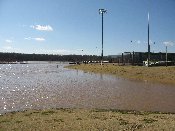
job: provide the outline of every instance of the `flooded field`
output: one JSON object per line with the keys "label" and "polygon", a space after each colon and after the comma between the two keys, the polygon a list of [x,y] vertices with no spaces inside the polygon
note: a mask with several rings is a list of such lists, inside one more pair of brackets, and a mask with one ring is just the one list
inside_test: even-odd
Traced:
{"label": "flooded field", "polygon": [[114,109],[137,110],[150,111],[175,112],[175,87],[168,85],[156,84],[144,82],[131,81],[123,79],[108,75],[97,74],[89,73],[81,71],[68,69],[63,67],[67,64],[55,63],[50,63],[45,62],[41,63],[17,64],[9,65],[11,64],[0,64],[0,112],[1,114],[6,112],[15,111],[26,109],[32,109],[55,108],[93,108]]}

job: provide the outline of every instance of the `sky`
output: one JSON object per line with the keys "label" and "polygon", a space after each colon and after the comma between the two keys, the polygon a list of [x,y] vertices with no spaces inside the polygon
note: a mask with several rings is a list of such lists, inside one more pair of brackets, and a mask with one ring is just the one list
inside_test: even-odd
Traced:
{"label": "sky", "polygon": [[107,10],[107,12],[104,16],[104,55],[117,55],[123,52],[133,52],[131,51],[147,52],[147,41],[148,11],[150,18],[150,40],[151,52],[165,52],[165,47],[168,46],[168,52],[175,52],[175,0],[0,0],[0,52],[32,53],[41,54],[57,54],[66,55],[70,54],[85,55],[101,55],[101,50],[102,46],[101,41],[101,22],[102,18],[98,10],[102,8]]}

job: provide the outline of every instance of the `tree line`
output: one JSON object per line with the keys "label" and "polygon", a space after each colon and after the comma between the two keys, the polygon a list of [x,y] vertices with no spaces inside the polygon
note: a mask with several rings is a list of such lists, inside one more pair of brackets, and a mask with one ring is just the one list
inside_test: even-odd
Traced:
{"label": "tree line", "polygon": [[[31,54],[15,53],[4,53],[0,52],[0,61],[3,62],[7,62],[24,61],[66,61],[70,62],[85,61],[99,61],[101,60],[101,56],[93,55],[62,55],[46,54]],[[105,56],[104,58],[103,56],[103,60],[109,60],[109,57]]]}

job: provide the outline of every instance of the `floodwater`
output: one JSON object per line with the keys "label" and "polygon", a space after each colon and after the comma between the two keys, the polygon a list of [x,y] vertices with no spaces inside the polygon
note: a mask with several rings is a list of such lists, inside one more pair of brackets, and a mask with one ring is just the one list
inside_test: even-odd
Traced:
{"label": "floodwater", "polygon": [[63,68],[66,64],[44,62],[42,63],[18,64],[9,65],[11,64],[0,64],[0,114],[13,111],[18,111],[26,109],[37,109],[60,108],[92,108],[115,109],[133,110],[146,111],[152,111],[171,112],[175,113],[175,86],[156,84],[145,82],[131,81],[124,79],[118,78],[114,76],[90,73],[85,72],[76,70],[72,70]]}

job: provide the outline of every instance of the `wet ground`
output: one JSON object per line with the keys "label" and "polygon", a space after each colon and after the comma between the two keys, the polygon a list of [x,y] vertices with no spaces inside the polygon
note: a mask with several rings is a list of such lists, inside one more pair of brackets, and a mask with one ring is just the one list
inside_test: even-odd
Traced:
{"label": "wet ground", "polygon": [[23,110],[24,109],[32,109],[55,108],[92,108],[115,109],[152,111],[171,112],[175,112],[175,87],[168,85],[156,84],[145,82],[131,81],[123,79],[108,75],[97,74],[89,73],[81,71],[62,68],[67,64],[54,63],[50,63],[44,62],[42,63],[18,64],[9,65],[11,64],[0,64],[0,112],[1,114],[6,112]]}

